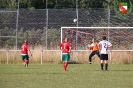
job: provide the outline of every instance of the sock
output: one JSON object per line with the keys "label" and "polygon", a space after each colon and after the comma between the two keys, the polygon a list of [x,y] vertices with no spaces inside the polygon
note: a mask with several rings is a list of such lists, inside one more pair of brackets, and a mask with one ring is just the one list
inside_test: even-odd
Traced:
{"label": "sock", "polygon": [[63,62],[63,67],[65,71],[65,62]]}
{"label": "sock", "polygon": [[89,62],[91,62],[91,58],[89,56]]}
{"label": "sock", "polygon": [[29,64],[29,60],[26,60],[26,64]]}
{"label": "sock", "polygon": [[108,70],[108,63],[106,63],[105,66],[105,70]]}
{"label": "sock", "polygon": [[103,70],[103,63],[101,63],[101,70]]}
{"label": "sock", "polygon": [[64,70],[66,71],[67,66],[67,62],[64,62]]}
{"label": "sock", "polygon": [[66,61],[65,63],[66,67],[65,65],[65,71],[67,69],[68,63]]}
{"label": "sock", "polygon": [[63,62],[63,66],[65,71],[66,71],[68,64],[67,62]]}
{"label": "sock", "polygon": [[22,63],[25,64],[25,60],[22,60]]}

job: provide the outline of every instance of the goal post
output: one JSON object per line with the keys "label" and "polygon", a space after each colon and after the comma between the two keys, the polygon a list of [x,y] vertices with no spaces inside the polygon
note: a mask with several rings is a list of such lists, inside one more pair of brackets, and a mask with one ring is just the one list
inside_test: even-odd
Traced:
{"label": "goal post", "polygon": [[[73,54],[75,56],[71,56],[77,60],[75,61],[79,61],[79,59],[81,59],[79,55],[83,55],[81,57],[85,59],[85,57],[87,61],[88,59],[88,55],[85,56],[85,52],[88,52],[88,50],[86,50],[87,45],[92,43],[92,38],[94,38],[99,41],[103,40],[102,39],[102,36],[106,36],[109,41],[113,44],[113,47],[111,48],[111,52],[113,52],[114,55],[116,53],[114,52],[119,52],[120,55],[125,55],[121,53],[125,52],[127,55],[129,51],[133,52],[133,27],[61,27],[61,42],[63,42],[65,36],[66,37],[68,38],[68,43],[69,41],[72,47],[72,51],[77,52],[78,50],[78,53],[77,55],[77,53]],[[109,57],[112,58],[112,53],[110,53],[109,51]],[[83,53],[81,54],[79,54],[79,53]]]}

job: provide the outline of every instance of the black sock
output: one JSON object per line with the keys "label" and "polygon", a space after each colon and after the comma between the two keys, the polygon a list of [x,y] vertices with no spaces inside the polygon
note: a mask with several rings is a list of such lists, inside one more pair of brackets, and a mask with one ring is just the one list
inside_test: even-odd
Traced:
{"label": "black sock", "polygon": [[103,63],[101,63],[101,70],[103,70]]}
{"label": "black sock", "polygon": [[108,70],[108,63],[106,63],[105,66],[105,70]]}
{"label": "black sock", "polygon": [[89,62],[91,62],[91,58],[89,58]]}

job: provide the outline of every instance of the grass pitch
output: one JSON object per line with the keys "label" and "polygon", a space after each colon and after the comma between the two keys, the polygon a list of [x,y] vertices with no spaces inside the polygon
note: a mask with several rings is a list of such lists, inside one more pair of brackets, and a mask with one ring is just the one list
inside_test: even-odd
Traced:
{"label": "grass pitch", "polygon": [[41,64],[36,65],[30,64],[28,68],[24,67],[22,64],[10,65],[12,64],[7,65],[5,64],[1,64],[0,67],[0,87],[3,88],[133,88],[133,66],[132,64],[128,65],[120,64],[109,64],[109,71],[101,71],[100,68],[100,64],[69,64],[68,67],[68,71],[64,71],[62,65],[63,64],[47,64],[39,65]]}

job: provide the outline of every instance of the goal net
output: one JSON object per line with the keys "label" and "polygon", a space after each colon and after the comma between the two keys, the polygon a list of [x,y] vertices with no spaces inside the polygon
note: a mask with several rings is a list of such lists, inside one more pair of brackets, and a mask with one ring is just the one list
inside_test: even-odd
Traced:
{"label": "goal net", "polygon": [[102,36],[106,36],[108,41],[109,41],[113,44],[113,48],[111,49],[116,50],[132,50],[133,48],[133,27],[61,27],[61,43],[64,39],[64,37],[68,37],[68,40],[71,44],[73,50],[85,50],[86,46],[91,43],[92,38],[94,38],[99,41],[101,41]]}
{"label": "goal net", "polygon": [[[83,62],[88,62],[88,58],[91,52],[90,50],[86,50],[86,46],[87,48],[88,44],[91,44],[92,42],[92,38],[94,38],[98,41],[100,41],[102,40],[102,36],[106,36],[108,41],[110,41],[113,45],[114,46],[110,49],[109,50],[109,62],[114,63],[133,63],[133,49],[133,27],[61,27],[61,41],[62,43],[65,37],[69,38],[68,39],[68,43],[69,41],[72,47],[72,52],[70,54],[72,62],[73,61],[77,61],[82,63]],[[93,63],[99,63],[99,60],[97,56],[95,55],[92,60]]]}

